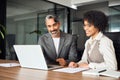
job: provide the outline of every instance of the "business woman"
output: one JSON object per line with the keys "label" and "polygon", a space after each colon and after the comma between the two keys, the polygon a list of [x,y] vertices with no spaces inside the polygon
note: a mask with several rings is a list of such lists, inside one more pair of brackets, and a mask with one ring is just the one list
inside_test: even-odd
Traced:
{"label": "business woman", "polygon": [[102,68],[114,70],[117,70],[117,65],[115,53],[112,40],[111,40],[103,34],[103,30],[105,30],[105,29],[108,25],[108,21],[107,17],[103,12],[99,11],[98,11],[92,10],[94,11],[89,11],[84,14],[83,23],[84,21],[84,27],[83,27],[85,31],[86,35],[86,36],[91,37],[86,41],[85,46],[85,48],[82,58],[78,63],[72,62],[70,62],[69,67],[79,67],[90,68],[94,69],[98,68]]}

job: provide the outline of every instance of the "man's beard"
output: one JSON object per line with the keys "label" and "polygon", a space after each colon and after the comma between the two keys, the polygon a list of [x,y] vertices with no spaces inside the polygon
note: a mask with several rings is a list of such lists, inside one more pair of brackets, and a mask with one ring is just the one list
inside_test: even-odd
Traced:
{"label": "man's beard", "polygon": [[56,30],[48,32],[53,36],[57,36],[57,35],[59,32],[59,30]]}

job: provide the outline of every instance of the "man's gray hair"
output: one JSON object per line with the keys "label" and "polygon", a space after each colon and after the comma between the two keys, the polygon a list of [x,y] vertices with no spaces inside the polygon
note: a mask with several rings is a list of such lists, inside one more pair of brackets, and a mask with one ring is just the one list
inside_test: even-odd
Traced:
{"label": "man's gray hair", "polygon": [[51,19],[53,18],[55,22],[59,22],[58,17],[57,17],[54,15],[47,15],[45,19],[45,21],[46,23],[46,20]]}

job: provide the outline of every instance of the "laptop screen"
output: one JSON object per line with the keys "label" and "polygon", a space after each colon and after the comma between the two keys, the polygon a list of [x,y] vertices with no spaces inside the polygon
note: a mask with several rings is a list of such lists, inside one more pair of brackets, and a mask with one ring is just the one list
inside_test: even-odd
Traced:
{"label": "laptop screen", "polygon": [[16,53],[21,66],[22,67],[30,68],[41,69],[47,70],[48,69],[44,56],[40,45],[14,45],[14,48]]}

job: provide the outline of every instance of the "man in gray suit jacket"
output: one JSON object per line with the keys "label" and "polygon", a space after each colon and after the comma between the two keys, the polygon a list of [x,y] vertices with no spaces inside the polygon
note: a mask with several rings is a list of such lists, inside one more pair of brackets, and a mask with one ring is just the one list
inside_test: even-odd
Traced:
{"label": "man in gray suit jacket", "polygon": [[48,30],[49,33],[42,35],[39,39],[38,44],[40,44],[42,48],[44,55],[48,64],[61,64],[59,65],[64,66],[68,64],[69,62],[74,61],[76,62],[77,60],[77,54],[75,42],[73,36],[69,34],[65,33],[60,30],[60,23],[58,19],[56,19],[58,18],[52,15],[47,15],[45,20],[46,26]]}

